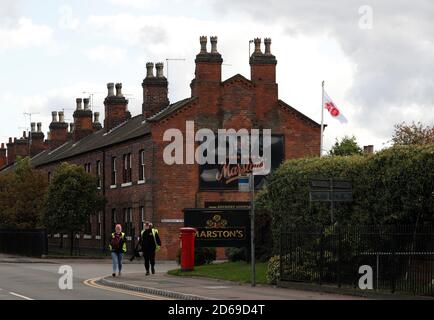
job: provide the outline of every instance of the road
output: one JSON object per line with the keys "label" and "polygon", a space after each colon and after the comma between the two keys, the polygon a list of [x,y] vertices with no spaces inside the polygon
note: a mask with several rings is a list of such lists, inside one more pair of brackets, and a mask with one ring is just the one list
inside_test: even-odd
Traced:
{"label": "road", "polygon": [[[0,263],[0,300],[144,300],[157,300],[162,298],[156,296],[152,296],[135,292],[131,292],[112,288],[102,287],[94,283],[91,279],[102,277],[111,273],[111,260],[105,261],[61,261],[53,263]],[[73,290],[61,290],[59,287],[59,280],[62,275],[58,273],[59,269],[63,265],[68,265],[72,267],[73,273]],[[142,272],[144,268],[142,264],[129,264],[124,266],[124,273],[131,272]],[[160,273],[174,267],[174,265],[161,266]]]}

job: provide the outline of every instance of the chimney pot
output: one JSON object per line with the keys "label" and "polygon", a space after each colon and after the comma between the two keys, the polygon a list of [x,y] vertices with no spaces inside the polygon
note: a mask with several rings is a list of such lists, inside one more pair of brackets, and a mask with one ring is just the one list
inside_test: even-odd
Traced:
{"label": "chimney pot", "polygon": [[84,100],[83,98],[84,104],[84,110],[89,110],[90,99],[89,98],[85,98]]}
{"label": "chimney pot", "polygon": [[13,138],[9,137],[9,144],[12,144],[12,139]]}
{"label": "chimney pot", "polygon": [[211,45],[212,49],[211,47],[211,53],[216,54],[214,53],[218,53],[217,48],[217,44],[218,40],[217,36],[212,36],[211,38],[210,36]]}
{"label": "chimney pot", "polygon": [[99,123],[99,119],[100,113],[99,112],[95,112],[94,115],[94,121],[95,123]]}
{"label": "chimney pot", "polygon": [[63,111],[59,111],[58,113],[59,117],[59,121],[60,123],[64,123],[64,113]]}
{"label": "chimney pot", "polygon": [[26,135],[26,131],[23,131],[23,138],[25,139],[28,137]]}
{"label": "chimney pot", "polygon": [[108,83],[107,85],[108,93],[108,97],[110,97],[114,96],[114,83]]}
{"label": "chimney pot", "polygon": [[52,113],[52,122],[55,123],[57,122],[57,113],[58,112],[54,111]]}
{"label": "chimney pot", "polygon": [[200,53],[202,54],[207,53],[207,37],[205,36],[201,36],[200,39],[201,49]]}
{"label": "chimney pot", "polygon": [[266,38],[264,39],[265,47],[265,54],[267,55],[271,55],[271,38]]}
{"label": "chimney pot", "polygon": [[77,98],[76,101],[76,105],[77,105],[76,109],[78,110],[82,110],[83,109],[82,104],[83,99],[81,98]]}
{"label": "chimney pot", "polygon": [[146,78],[154,78],[153,67],[154,69],[154,63],[150,62],[146,63],[146,65],[147,73]]}
{"label": "chimney pot", "polygon": [[35,132],[36,125],[33,121],[31,124],[31,132]]}
{"label": "chimney pot", "polygon": [[255,38],[254,41],[255,49],[254,54],[262,54],[261,49],[261,38]]}
{"label": "chimney pot", "polygon": [[37,132],[42,132],[42,124],[43,123],[39,122],[37,124]]}
{"label": "chimney pot", "polygon": [[70,132],[73,132],[74,128],[74,123],[70,123]]}
{"label": "chimney pot", "polygon": [[5,149],[4,143],[1,144],[1,149]]}
{"label": "chimney pot", "polygon": [[161,63],[157,63],[156,66],[157,74],[157,78],[163,78],[164,76],[163,70],[164,68],[164,63],[160,62]]}
{"label": "chimney pot", "polygon": [[116,96],[119,97],[123,97],[122,92],[122,83],[117,83],[116,86]]}

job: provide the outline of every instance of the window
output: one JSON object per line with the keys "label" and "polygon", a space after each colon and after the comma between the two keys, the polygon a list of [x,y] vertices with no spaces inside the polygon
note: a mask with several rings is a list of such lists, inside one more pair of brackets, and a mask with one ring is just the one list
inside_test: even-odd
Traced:
{"label": "window", "polygon": [[140,182],[144,182],[145,180],[145,154],[144,150],[141,150],[139,153],[139,180]]}
{"label": "window", "polygon": [[102,214],[103,213],[99,212],[97,218],[97,227],[96,234],[97,236],[101,236],[102,232],[102,225],[101,220]]}
{"label": "window", "polygon": [[112,157],[111,166],[111,184],[112,186],[116,185],[117,181],[117,177],[116,164],[116,157]]}
{"label": "window", "polygon": [[91,173],[91,163],[86,163],[84,166],[85,172],[87,173]]}
{"label": "window", "polygon": [[123,173],[123,182],[125,183],[129,183],[132,181],[131,172],[131,154],[129,153],[130,154],[125,154],[123,157],[123,168],[124,166]]}
{"label": "window", "polygon": [[113,225],[113,229],[114,227],[117,223],[117,218],[116,209],[112,209],[111,216],[112,223]]}
{"label": "window", "polygon": [[85,227],[84,233],[87,235],[91,234],[92,232],[92,217],[88,217],[90,218],[88,219],[86,224]]}
{"label": "window", "polygon": [[124,211],[124,219],[125,231],[127,235],[131,235],[132,233],[133,225],[133,221],[132,208],[125,208]]}
{"label": "window", "polygon": [[141,219],[140,229],[142,232],[143,228],[143,225],[145,221],[145,208],[146,207],[142,206],[140,208],[140,221]]}
{"label": "window", "polygon": [[98,188],[101,188],[102,186],[102,181],[101,176],[102,172],[101,161],[98,160],[96,163],[96,169]]}

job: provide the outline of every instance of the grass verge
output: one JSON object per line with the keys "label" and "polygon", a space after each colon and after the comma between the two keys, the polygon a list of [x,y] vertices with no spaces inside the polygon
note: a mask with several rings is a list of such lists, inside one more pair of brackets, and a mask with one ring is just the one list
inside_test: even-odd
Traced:
{"label": "grass verge", "polygon": [[[251,265],[245,262],[226,262],[216,264],[204,265],[195,267],[193,271],[189,272],[183,272],[179,269],[172,270],[168,271],[168,275],[179,276],[186,276],[205,277],[209,278],[233,281],[244,283],[251,283]],[[267,263],[256,263],[256,282],[259,284],[266,284],[266,275]]]}

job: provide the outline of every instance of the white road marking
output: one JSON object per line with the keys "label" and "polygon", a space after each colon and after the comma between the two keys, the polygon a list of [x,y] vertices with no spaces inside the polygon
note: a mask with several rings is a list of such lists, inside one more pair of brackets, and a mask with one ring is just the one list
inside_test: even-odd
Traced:
{"label": "white road marking", "polygon": [[34,299],[18,294],[13,292],[9,292],[9,294],[13,295],[20,298],[27,300],[34,300]]}

